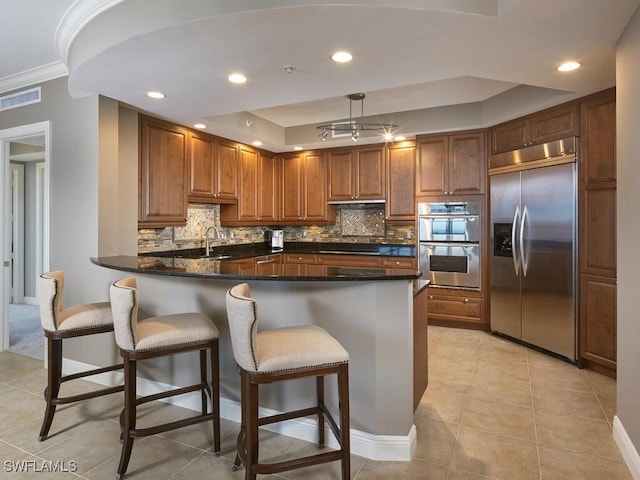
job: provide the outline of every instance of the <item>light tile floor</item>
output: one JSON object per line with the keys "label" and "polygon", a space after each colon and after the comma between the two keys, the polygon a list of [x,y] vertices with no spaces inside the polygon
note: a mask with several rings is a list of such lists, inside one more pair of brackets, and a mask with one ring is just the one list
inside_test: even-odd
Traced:
{"label": "light tile floor", "polygon": [[[419,442],[412,462],[376,462],[352,455],[352,479],[357,480],[391,479],[476,480],[573,480],[632,480],[612,437],[612,421],[615,410],[615,381],[590,371],[583,370],[486,333],[429,326],[429,386],[414,417]],[[0,479],[113,479],[120,452],[118,418],[121,400],[119,395],[90,400],[75,406],[58,407],[49,440],[37,442],[43,411],[42,390],[47,378],[40,361],[3,351],[0,358]],[[159,480],[170,479],[214,478],[221,480],[244,479],[244,470],[232,471],[238,423],[222,420],[222,454],[218,458],[210,453],[212,437],[209,426],[202,424],[136,441],[126,478]],[[268,432],[261,432],[261,458],[267,461],[316,450],[313,444]],[[339,462],[271,476],[290,479],[339,479]],[[164,404],[146,406],[141,423],[175,419],[192,413],[184,409]],[[43,472],[49,466],[74,472]],[[15,472],[19,461],[25,461],[20,472]]]}

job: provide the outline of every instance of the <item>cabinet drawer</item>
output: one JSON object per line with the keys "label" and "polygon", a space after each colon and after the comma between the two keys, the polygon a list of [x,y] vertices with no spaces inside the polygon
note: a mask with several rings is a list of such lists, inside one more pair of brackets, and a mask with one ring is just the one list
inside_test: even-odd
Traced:
{"label": "cabinet drawer", "polygon": [[442,296],[435,294],[429,294],[428,301],[428,313],[429,317],[451,320],[469,321],[478,322],[482,322],[482,299],[465,296],[456,297],[450,296]]}
{"label": "cabinet drawer", "polygon": [[290,253],[288,254],[284,254],[284,263],[289,264],[316,264],[316,254],[296,254]]}
{"label": "cabinet drawer", "polygon": [[376,256],[355,255],[333,254],[325,254],[317,256],[317,263],[322,265],[341,266],[347,266],[369,268],[380,268],[381,262],[380,257]]}
{"label": "cabinet drawer", "polygon": [[409,258],[387,257],[382,257],[381,267],[386,268],[405,269],[416,270],[416,262],[414,258]]}

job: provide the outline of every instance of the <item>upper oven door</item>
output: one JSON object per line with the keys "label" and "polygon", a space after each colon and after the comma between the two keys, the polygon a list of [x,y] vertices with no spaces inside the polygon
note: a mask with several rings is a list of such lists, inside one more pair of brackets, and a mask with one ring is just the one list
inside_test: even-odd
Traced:
{"label": "upper oven door", "polygon": [[481,228],[479,215],[421,215],[419,218],[419,240],[425,242],[453,242],[478,243],[480,239],[480,234]]}

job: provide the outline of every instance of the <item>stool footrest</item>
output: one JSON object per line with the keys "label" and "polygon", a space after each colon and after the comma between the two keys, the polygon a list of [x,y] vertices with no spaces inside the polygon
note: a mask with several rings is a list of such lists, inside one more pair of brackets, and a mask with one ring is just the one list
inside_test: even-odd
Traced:
{"label": "stool footrest", "polygon": [[68,375],[60,377],[60,383],[73,380],[87,377],[116,370],[123,369],[123,363],[106,367],[98,368],[86,371]]}
{"label": "stool footrest", "polygon": [[204,415],[200,415],[156,426],[131,430],[128,435],[135,438],[152,435],[188,426],[207,421],[211,421],[214,417],[214,413],[209,413]]}
{"label": "stool footrest", "polygon": [[[55,398],[50,401],[51,405],[62,405],[76,402],[98,397],[101,396],[125,391],[123,385],[93,391],[66,397],[61,397]],[[48,393],[48,386],[43,393],[46,400]]]}
{"label": "stool footrest", "polygon": [[334,461],[342,459],[342,452],[338,450],[328,452],[299,458],[281,462],[276,464],[260,463],[252,466],[252,472],[259,474],[272,474],[304,467],[311,466]]}
{"label": "stool footrest", "polygon": [[[137,398],[135,402],[136,406],[149,402],[165,398],[203,390],[205,388],[200,384],[195,384],[190,386],[174,389],[168,391]],[[208,389],[204,390],[209,393]]]}
{"label": "stool footrest", "polygon": [[261,426],[297,418],[310,416],[315,415],[322,413],[328,414],[330,415],[328,411],[325,406],[324,412],[320,407],[311,407],[307,408],[265,417],[260,417],[258,420],[258,425]]}

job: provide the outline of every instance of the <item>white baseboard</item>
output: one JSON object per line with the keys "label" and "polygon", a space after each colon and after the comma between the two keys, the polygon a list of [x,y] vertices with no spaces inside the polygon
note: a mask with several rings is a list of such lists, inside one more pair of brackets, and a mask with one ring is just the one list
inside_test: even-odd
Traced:
{"label": "white baseboard", "polygon": [[[376,435],[350,428],[351,453],[369,459],[381,461],[411,461],[417,445],[416,426],[412,425],[407,435]],[[317,423],[311,419],[301,418],[264,426],[265,429],[287,436],[311,442],[317,441]],[[232,399],[220,398],[220,417],[240,424],[241,414],[240,403]],[[176,388],[175,386],[139,377],[137,384],[137,393],[144,396],[161,392]],[[200,412],[200,395],[197,391],[177,397],[164,399],[167,403]],[[90,380],[100,385],[113,386],[122,384],[124,377],[122,371],[115,371],[92,376]],[[73,374],[92,369],[97,367],[73,360],[63,358],[63,371],[65,375]],[[338,444],[327,426],[326,438],[328,446],[337,448]],[[260,408],[260,416],[282,413],[271,409]]]}
{"label": "white baseboard", "polygon": [[38,300],[36,297],[32,297],[24,296],[23,298],[23,302],[21,302],[25,304],[37,306],[39,303],[38,304]]}
{"label": "white baseboard", "polygon": [[613,437],[627,465],[634,480],[640,480],[640,456],[633,444],[617,415],[613,418]]}

